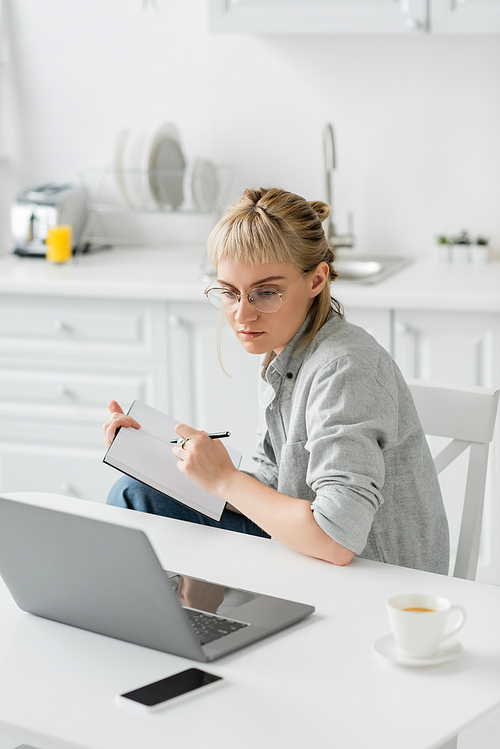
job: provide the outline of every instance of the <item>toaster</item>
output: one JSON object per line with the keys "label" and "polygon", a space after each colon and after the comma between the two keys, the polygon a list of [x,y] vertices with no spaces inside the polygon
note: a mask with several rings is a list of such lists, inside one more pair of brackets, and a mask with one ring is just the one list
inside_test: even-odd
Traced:
{"label": "toaster", "polygon": [[48,229],[63,224],[72,226],[73,250],[77,248],[83,233],[87,217],[87,197],[85,189],[78,185],[54,183],[49,183],[39,187],[27,189],[19,195],[12,207],[11,216],[11,231],[15,247],[13,252],[21,256],[45,257],[46,249],[45,241],[48,233]]}

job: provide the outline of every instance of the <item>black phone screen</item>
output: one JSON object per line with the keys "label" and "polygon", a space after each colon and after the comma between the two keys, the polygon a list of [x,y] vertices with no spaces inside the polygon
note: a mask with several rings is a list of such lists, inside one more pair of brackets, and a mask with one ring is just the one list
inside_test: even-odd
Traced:
{"label": "black phone screen", "polygon": [[209,673],[196,668],[191,668],[121,695],[122,697],[147,707],[152,707],[186,693],[190,692],[217,681],[221,680],[221,677]]}

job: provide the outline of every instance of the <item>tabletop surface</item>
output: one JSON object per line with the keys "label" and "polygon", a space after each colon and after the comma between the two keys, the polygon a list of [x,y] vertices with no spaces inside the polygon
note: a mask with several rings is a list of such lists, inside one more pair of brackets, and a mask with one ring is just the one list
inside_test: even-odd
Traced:
{"label": "tabletop surface", "polygon": [[[358,559],[345,568],[308,558],[274,541],[196,525],[56,495],[27,493],[8,495],[24,501],[145,529],[163,566],[194,576],[201,574],[216,582],[314,604],[316,612],[299,624],[208,665],[207,670],[224,677],[224,685],[151,715],[138,715],[116,704],[116,695],[199,663],[45,620],[20,611],[0,579],[0,748],[3,732],[44,749],[74,746],[101,749],[178,746],[302,748],[311,744],[356,749],[433,749],[500,703],[500,588]],[[458,637],[464,648],[457,660],[430,668],[407,668],[388,662],[373,649],[376,641],[390,632],[384,604],[389,597],[400,592],[427,592],[446,596],[467,609],[469,619]]]}

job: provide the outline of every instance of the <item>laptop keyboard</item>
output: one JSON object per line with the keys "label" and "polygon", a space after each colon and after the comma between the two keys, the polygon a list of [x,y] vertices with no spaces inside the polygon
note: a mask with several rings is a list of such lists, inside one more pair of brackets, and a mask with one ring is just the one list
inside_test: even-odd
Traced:
{"label": "laptop keyboard", "polygon": [[197,636],[201,645],[210,643],[249,625],[247,624],[204,613],[196,610],[186,608],[184,609]]}

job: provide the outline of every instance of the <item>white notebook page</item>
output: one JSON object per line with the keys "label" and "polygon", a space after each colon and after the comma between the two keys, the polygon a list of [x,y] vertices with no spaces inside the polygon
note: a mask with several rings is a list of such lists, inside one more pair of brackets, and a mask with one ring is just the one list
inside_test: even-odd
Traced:
{"label": "white notebook page", "polygon": [[[132,428],[121,428],[107,452],[104,461],[131,476],[196,510],[218,521],[225,506],[224,500],[203,490],[187,478],[177,467],[178,459],[173,455],[170,440],[177,438],[174,428],[178,421],[137,400],[128,413],[142,426],[139,430]],[[227,448],[233,462],[238,468],[242,455],[236,450]]]}

